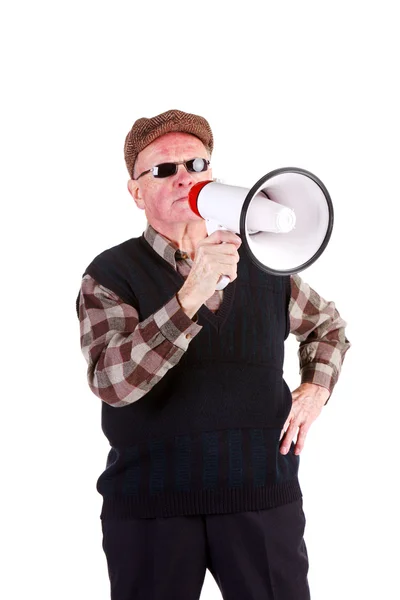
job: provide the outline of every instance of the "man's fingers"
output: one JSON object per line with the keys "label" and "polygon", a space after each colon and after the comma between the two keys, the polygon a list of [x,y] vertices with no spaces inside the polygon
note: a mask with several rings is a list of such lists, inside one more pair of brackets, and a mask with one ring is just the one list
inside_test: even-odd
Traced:
{"label": "man's fingers", "polygon": [[287,418],[281,432],[280,438],[279,442],[281,440],[284,434],[287,430],[291,422],[294,417],[293,411],[293,407]]}
{"label": "man's fingers", "polygon": [[280,442],[284,434],[287,430],[293,417],[292,411],[286,420],[286,421],[281,431],[281,432],[279,440]]}
{"label": "man's fingers", "polygon": [[295,437],[298,427],[298,426],[295,421],[292,421],[289,426],[286,432],[281,446],[280,451],[282,454],[286,454],[289,450],[294,437]]}
{"label": "man's fingers", "polygon": [[280,436],[279,441],[281,441],[283,436],[285,433],[287,429],[287,425],[285,424],[281,431],[281,432]]}
{"label": "man's fingers", "polygon": [[299,428],[299,432],[296,443],[295,448],[295,453],[296,455],[300,454],[304,447],[305,441],[309,428],[304,425]]}

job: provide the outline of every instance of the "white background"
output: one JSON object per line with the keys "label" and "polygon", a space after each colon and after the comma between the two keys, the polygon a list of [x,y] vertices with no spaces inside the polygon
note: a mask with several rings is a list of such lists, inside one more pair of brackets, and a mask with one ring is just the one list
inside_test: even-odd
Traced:
{"label": "white background", "polygon": [[[331,241],[321,258],[301,276],[325,298],[333,301],[348,324],[347,334],[352,344],[330,402],[311,429],[301,459],[300,477],[307,520],[306,539],[310,561],[309,577],[313,600],[394,598],[398,592],[398,428],[399,416],[398,371],[399,288],[397,274],[399,235],[399,107],[398,76],[399,36],[394,2],[217,2],[118,2],[91,1],[47,2],[16,2],[2,11],[0,37],[2,62],[1,195],[4,216],[2,220],[2,306],[1,533],[2,557],[1,597],[10,600],[33,597],[62,600],[109,599],[109,584],[99,519],[101,499],[94,486],[104,467],[109,445],[100,428],[100,402],[86,384],[86,364],[80,350],[75,301],[84,268],[101,250],[142,233],[146,220],[127,192],[123,147],[125,136],[135,119],[175,108],[206,116],[215,134],[214,175],[233,185],[250,186],[269,170],[285,166],[299,166],[314,172],[328,188],[335,208],[335,223]],[[285,377],[292,390],[299,384],[297,344],[292,335],[287,344]],[[207,572],[201,599],[221,598],[212,576]]]}

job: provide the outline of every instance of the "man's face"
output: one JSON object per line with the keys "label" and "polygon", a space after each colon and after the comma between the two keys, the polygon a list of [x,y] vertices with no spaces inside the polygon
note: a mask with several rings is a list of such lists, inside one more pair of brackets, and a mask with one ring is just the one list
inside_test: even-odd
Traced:
{"label": "man's face", "polygon": [[[191,188],[197,182],[212,179],[211,167],[206,171],[198,173],[188,172],[183,164],[178,166],[177,174],[164,178],[154,178],[151,172],[141,177],[138,181],[130,180],[127,185],[138,207],[145,210],[148,221],[155,227],[161,222],[166,223],[186,223],[190,221],[201,221],[201,218],[193,213],[188,204],[188,195]],[[186,161],[197,157],[209,160],[208,152],[202,142],[195,136],[183,133],[172,132],[161,136],[139,153],[134,167],[134,178],[148,169],[161,163]]]}

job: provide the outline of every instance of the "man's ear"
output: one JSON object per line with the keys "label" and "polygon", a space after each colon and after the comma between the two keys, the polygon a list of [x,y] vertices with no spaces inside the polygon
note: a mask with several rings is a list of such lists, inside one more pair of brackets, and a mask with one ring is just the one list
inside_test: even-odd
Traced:
{"label": "man's ear", "polygon": [[136,180],[130,179],[129,181],[128,179],[127,187],[129,192],[133,198],[138,208],[143,209],[145,208],[144,205],[139,187],[139,185]]}

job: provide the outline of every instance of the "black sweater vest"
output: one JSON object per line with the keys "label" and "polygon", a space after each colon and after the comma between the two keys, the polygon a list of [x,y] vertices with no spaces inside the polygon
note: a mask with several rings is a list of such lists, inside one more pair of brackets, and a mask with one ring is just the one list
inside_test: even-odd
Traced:
{"label": "black sweater vest", "polygon": [[[106,468],[97,481],[97,490],[104,497],[101,518],[151,517],[235,512],[264,509],[299,499],[301,493],[297,477],[299,457],[294,455],[294,443],[286,456],[279,453],[279,435],[291,407],[291,393],[283,378],[284,342],[289,333],[290,276],[271,276],[254,265],[240,247],[237,279],[225,288],[223,302],[215,314],[204,303],[198,312],[198,323],[203,328],[193,339],[182,357],[147,394],[132,404],[117,408],[102,402],[102,428],[111,445]],[[131,239],[105,251],[95,258],[85,272],[138,310],[140,322],[153,314],[171,299],[183,285],[185,279],[152,248],[143,236]]]}

